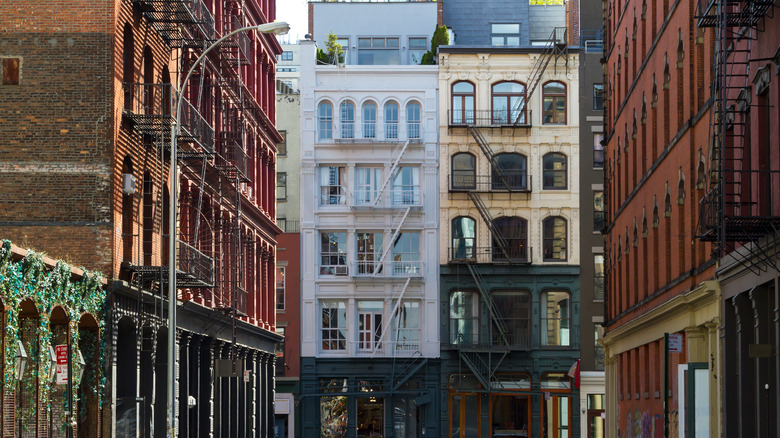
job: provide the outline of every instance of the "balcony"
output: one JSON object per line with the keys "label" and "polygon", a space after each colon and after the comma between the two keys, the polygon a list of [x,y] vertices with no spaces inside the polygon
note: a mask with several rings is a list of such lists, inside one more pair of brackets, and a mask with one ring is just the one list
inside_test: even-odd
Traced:
{"label": "balcony", "polygon": [[[178,92],[169,84],[124,83],[125,105],[123,115],[132,122],[134,130],[141,134],[151,136],[158,144],[170,146],[170,138],[171,126],[174,122],[175,97]],[[181,130],[178,139],[181,144],[196,144],[203,153],[214,154],[214,130],[210,125],[187,99],[182,98]]]}
{"label": "balcony", "polygon": [[532,112],[528,110],[528,114],[514,110],[449,110],[448,115],[449,127],[468,127],[509,128],[530,128]]}
{"label": "balcony", "polygon": [[131,0],[133,5],[137,5],[147,19],[170,47],[179,47],[183,44],[189,47],[203,47],[203,40],[210,41],[216,40],[215,22],[213,16],[202,0]]}
{"label": "balcony", "polygon": [[511,239],[506,239],[509,241],[507,247],[503,249],[497,246],[484,247],[464,246],[453,248],[451,247],[449,253],[449,263],[454,264],[474,263],[481,264],[533,264],[532,260],[533,248],[519,245]]}
{"label": "balcony", "polygon": [[532,189],[532,180],[526,171],[520,171],[502,170],[503,178],[497,174],[491,175],[476,175],[471,171],[460,171],[454,170],[449,178],[449,192],[479,192],[483,193],[504,192],[531,193]]}
{"label": "balcony", "polygon": [[182,288],[187,287],[197,288],[198,287],[213,287],[214,281],[214,262],[213,258],[207,256],[193,246],[180,240],[177,240],[177,285]]}
{"label": "balcony", "polygon": [[[699,223],[699,238],[704,241],[715,242],[754,242],[780,229],[780,216],[772,216],[773,210],[771,206],[772,191],[780,187],[780,172],[753,172],[743,171],[741,175],[729,174],[733,178],[744,178],[758,184],[753,193],[733,193],[741,185],[736,183],[726,184],[727,193],[721,195],[720,186],[715,186],[700,200]],[[763,191],[763,202],[758,198]],[[719,220],[722,213],[723,219]]]}
{"label": "balcony", "polygon": [[[419,122],[406,122],[406,131],[402,130],[403,126],[397,122],[383,122],[378,126],[377,121],[365,121],[359,122],[342,120],[341,122],[332,124],[332,131],[324,138],[320,140],[327,140],[332,138],[335,143],[352,143],[356,144],[365,143],[369,144],[378,143],[383,143],[396,144],[408,140],[412,144],[420,144],[423,142],[422,135],[422,124]],[[377,131],[380,126],[384,130],[381,132]]]}
{"label": "balcony", "polygon": [[[222,42],[220,47],[223,57],[229,64],[234,66],[241,65],[249,65],[250,47],[251,43],[247,32],[241,32],[234,35]],[[239,16],[234,15],[230,15],[225,18],[225,34],[244,27]]]}
{"label": "balcony", "polygon": [[442,344],[448,348],[469,351],[494,351],[507,348],[511,350],[530,351],[532,347],[531,337],[531,333],[508,333],[502,335],[498,333],[481,334],[479,333],[451,333],[450,339]]}
{"label": "balcony", "polygon": [[[231,282],[226,282],[222,291],[221,299],[216,299],[215,308],[225,311],[229,313],[233,313],[237,316],[248,316],[248,291],[238,286],[232,286]],[[232,295],[230,290],[230,289],[232,289]]]}
{"label": "balcony", "polygon": [[237,177],[243,182],[247,182],[250,180],[249,176],[249,157],[240,141],[231,137],[229,132],[220,132],[220,144],[218,153],[219,157],[215,161],[215,166],[231,178]]}
{"label": "balcony", "polygon": [[[382,342],[368,340],[362,341],[357,341],[349,342],[349,349],[353,352],[354,356],[365,357],[370,357],[375,355],[384,356],[390,356],[411,357],[419,354],[421,346],[420,341],[415,339],[403,339],[399,338],[398,340],[386,340]],[[416,331],[418,337],[420,331]]]}
{"label": "balcony", "polygon": [[423,263],[420,261],[398,261],[394,260],[381,262],[381,266],[379,260],[359,260],[350,262],[349,276],[353,278],[419,278],[423,276]]}
{"label": "balcony", "polygon": [[350,207],[358,209],[361,208],[395,208],[418,207],[422,207],[422,193],[419,186],[397,186],[392,190],[386,190],[381,193],[376,189],[359,189],[352,192],[350,198]]}

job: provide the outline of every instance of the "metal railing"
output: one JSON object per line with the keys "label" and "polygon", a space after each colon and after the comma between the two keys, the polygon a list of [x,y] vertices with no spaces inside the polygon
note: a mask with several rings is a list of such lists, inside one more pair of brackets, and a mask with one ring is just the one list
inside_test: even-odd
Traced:
{"label": "metal railing", "polygon": [[[248,63],[251,43],[247,32],[240,32],[230,37],[224,44],[228,60],[233,63],[244,64]],[[231,15],[225,18],[225,34],[244,27],[239,16]]]}
{"label": "metal railing", "polygon": [[465,246],[450,248],[449,259],[449,263],[477,263],[482,264],[486,263],[515,264],[529,264],[533,263],[533,248],[518,244],[521,242],[511,239],[506,239],[508,243],[507,247],[502,249],[498,246],[483,247]]}
{"label": "metal railing", "polygon": [[238,286],[234,287],[235,299],[235,311],[239,314],[244,316],[248,315],[248,291]]}
{"label": "metal railing", "polygon": [[532,187],[530,175],[525,171],[502,169],[503,179],[498,175],[476,175],[471,171],[463,171],[453,170],[452,174],[449,178],[449,190],[453,192],[532,192]]}
{"label": "metal railing", "polygon": [[243,147],[239,142],[231,140],[227,140],[222,143],[219,153],[222,157],[235,167],[240,174],[246,177],[248,176],[248,171],[249,157]]}
{"label": "metal railing", "polygon": [[213,258],[207,256],[193,246],[183,241],[177,239],[177,270],[197,281],[209,286],[214,285],[214,262]]}
{"label": "metal railing", "polygon": [[492,349],[497,347],[504,348],[508,347],[514,350],[530,350],[532,346],[530,328],[528,333],[509,333],[501,334],[493,332],[488,334],[476,333],[450,333],[450,339],[445,344],[451,348],[480,349]]}
{"label": "metal railing", "polygon": [[352,277],[396,277],[400,278],[415,277],[421,277],[423,274],[423,262],[419,261],[403,261],[387,260],[380,263],[381,255],[375,255],[376,260],[353,260],[350,264],[351,268],[349,272]]}
{"label": "metal railing", "polygon": [[146,17],[170,47],[177,47],[185,40],[190,45],[196,45],[202,40],[216,40],[215,19],[202,0],[131,0],[133,4],[138,4]]}
{"label": "metal railing", "polygon": [[348,276],[349,272],[347,265],[338,264],[340,265],[319,265],[318,268],[319,275],[324,276]]}
{"label": "metal railing", "polygon": [[421,139],[421,122],[417,121],[407,121],[407,137],[410,139]]}
{"label": "metal railing", "polygon": [[346,205],[346,201],[347,187],[340,185],[324,185],[320,187],[320,205]]}
{"label": "metal railing", "polygon": [[518,110],[478,110],[469,109],[465,110],[449,110],[448,113],[449,126],[464,126],[487,127],[531,127],[531,121],[532,111],[522,112]]}
{"label": "metal railing", "polygon": [[[385,190],[381,193],[376,189],[359,189],[352,192],[350,198],[351,206],[356,207],[378,207],[382,208],[391,207],[417,207],[422,205],[422,193],[419,186],[401,186],[401,188],[390,190]],[[378,195],[380,200],[374,203]]]}
{"label": "metal railing", "polygon": [[385,138],[390,139],[399,139],[399,123],[396,121],[384,121],[385,133]]}

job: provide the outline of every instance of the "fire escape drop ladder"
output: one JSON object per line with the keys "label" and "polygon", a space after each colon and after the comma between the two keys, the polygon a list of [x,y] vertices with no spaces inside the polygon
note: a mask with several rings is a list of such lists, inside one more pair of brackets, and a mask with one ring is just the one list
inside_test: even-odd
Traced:
{"label": "fire escape drop ladder", "polygon": [[409,206],[402,212],[401,217],[396,226],[392,236],[388,241],[384,243],[384,247],[380,259],[376,263],[372,275],[377,276],[383,265],[388,253],[391,251],[393,243],[398,237],[401,232],[403,225],[411,210],[411,207]]}
{"label": "fire escape drop ladder", "polygon": [[395,176],[395,172],[396,172],[400,164],[402,158],[410,143],[408,139],[403,145],[400,152],[393,162],[387,176],[385,177],[382,185],[378,191],[373,201],[372,206],[376,206],[385,190]]}

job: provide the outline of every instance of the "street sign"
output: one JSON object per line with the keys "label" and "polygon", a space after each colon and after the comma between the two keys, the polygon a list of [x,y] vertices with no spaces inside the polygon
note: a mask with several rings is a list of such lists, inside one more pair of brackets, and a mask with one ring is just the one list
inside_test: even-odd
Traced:
{"label": "street sign", "polygon": [[683,353],[683,334],[668,334],[668,351],[671,353]]}
{"label": "street sign", "polygon": [[67,356],[68,346],[66,345],[55,345],[56,359],[56,384],[61,385],[68,383],[68,360]]}
{"label": "street sign", "polygon": [[243,375],[243,381],[246,383],[250,382],[250,376],[251,370],[244,370]]}

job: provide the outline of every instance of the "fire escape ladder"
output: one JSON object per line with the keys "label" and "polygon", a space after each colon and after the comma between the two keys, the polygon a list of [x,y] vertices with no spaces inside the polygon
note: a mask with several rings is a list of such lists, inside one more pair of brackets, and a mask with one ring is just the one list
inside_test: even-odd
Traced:
{"label": "fire escape ladder", "polygon": [[188,46],[197,45],[203,40],[215,40],[215,29],[213,16],[202,0],[131,0],[132,4],[140,9],[145,17],[168,45],[173,48],[179,46],[183,43]]}
{"label": "fire escape ladder", "polygon": [[[391,312],[391,315],[395,315],[402,303],[403,298],[406,291],[411,281],[411,278],[407,278],[405,282],[400,287],[400,289],[395,299],[395,303]],[[376,356],[381,351],[381,347],[385,338],[386,333],[390,329],[391,321],[387,321],[382,328],[382,331],[379,339],[374,345],[372,356]]]}
{"label": "fire escape ladder", "polygon": [[507,355],[509,351],[485,351],[487,352],[461,350],[459,354],[463,361],[474,375],[478,379],[485,389],[489,391],[502,388],[500,380],[495,378],[495,374],[501,363]]}
{"label": "fire escape ladder", "polygon": [[528,90],[525,99],[519,101],[518,106],[511,114],[518,114],[514,121],[513,125],[520,125],[528,122],[523,119],[528,102],[541,81],[542,77],[550,62],[554,59],[556,69],[558,60],[563,58],[567,69],[568,69],[568,52],[567,29],[564,27],[555,27],[552,32],[544,47],[544,51],[539,55],[534,64],[531,71],[528,82]]}
{"label": "fire escape ladder", "polygon": [[390,170],[384,179],[382,185],[378,191],[374,200],[372,206],[376,206],[385,190],[395,176],[395,174],[406,151],[410,142],[408,139],[403,145],[400,152],[393,162],[391,166]]}
{"label": "fire escape ladder", "polygon": [[760,193],[759,185],[765,185],[768,193],[780,187],[780,170],[771,168],[757,169],[752,166],[750,130],[751,90],[750,68],[752,44],[760,32],[759,25],[774,6],[773,0],[742,1],[730,0],[700,0],[697,6],[697,25],[703,28],[710,27],[716,30],[716,50],[713,74],[712,100],[715,104],[710,126],[709,167],[709,190],[700,201],[697,236],[700,240],[713,242],[719,258],[729,255],[756,274],[770,267],[778,269],[777,250],[768,251],[760,241],[764,239],[777,241],[780,217],[772,215],[770,197]]}
{"label": "fire escape ladder", "polygon": [[398,237],[401,232],[403,225],[411,210],[411,207],[407,207],[401,214],[400,219],[395,227],[394,226],[395,230],[392,235],[391,239],[384,243],[384,247],[381,256],[379,260],[375,265],[372,275],[377,276],[380,272],[388,253],[391,252],[393,243]]}
{"label": "fire escape ladder", "polygon": [[509,253],[509,246],[508,242],[501,232],[499,228],[495,226],[493,218],[479,193],[475,191],[469,191],[467,194],[477,208],[480,215],[485,222],[492,235],[492,239],[494,243],[502,253],[505,260],[511,260]]}
{"label": "fire escape ladder", "polygon": [[497,331],[496,336],[491,333],[491,337],[490,341],[491,347],[495,347],[508,348],[509,344],[508,336],[508,330],[500,313],[486,287],[482,276],[479,272],[478,267],[471,263],[466,264],[466,265],[477,287],[490,316],[491,320]]}

